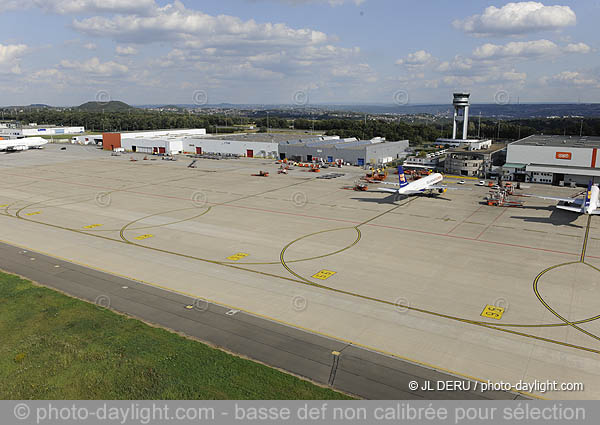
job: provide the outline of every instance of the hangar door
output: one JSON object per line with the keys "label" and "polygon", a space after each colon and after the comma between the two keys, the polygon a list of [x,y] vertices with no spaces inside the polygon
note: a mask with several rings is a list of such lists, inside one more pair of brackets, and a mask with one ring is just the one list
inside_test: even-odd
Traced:
{"label": "hangar door", "polygon": [[253,158],[254,154],[254,153],[252,149],[247,149],[247,157],[252,158]]}
{"label": "hangar door", "polygon": [[196,154],[202,154],[202,148],[200,147],[196,147]]}

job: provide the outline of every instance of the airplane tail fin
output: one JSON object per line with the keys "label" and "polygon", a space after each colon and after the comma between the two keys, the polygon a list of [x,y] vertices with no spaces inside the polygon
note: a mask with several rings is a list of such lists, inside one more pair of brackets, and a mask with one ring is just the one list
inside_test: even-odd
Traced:
{"label": "airplane tail fin", "polygon": [[402,166],[398,166],[398,168],[399,184],[400,188],[404,187],[408,185],[408,181],[406,179],[404,171]]}
{"label": "airplane tail fin", "polygon": [[590,206],[591,199],[592,193],[592,187],[593,183],[592,180],[590,180],[588,186],[585,197],[584,208]]}

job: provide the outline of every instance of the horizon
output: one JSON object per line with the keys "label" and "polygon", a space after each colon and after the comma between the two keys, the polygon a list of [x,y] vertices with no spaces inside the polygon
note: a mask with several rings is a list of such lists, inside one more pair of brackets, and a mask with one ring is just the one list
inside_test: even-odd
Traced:
{"label": "horizon", "polygon": [[[77,104],[61,105],[36,102],[27,104],[17,105],[0,105],[0,109],[4,109],[18,107],[33,107],[70,108],[76,108],[88,103],[105,104],[114,102],[123,103],[129,106],[138,108],[143,107],[150,107],[173,106],[189,108],[207,108],[221,105],[242,106],[255,106],[292,107],[299,109],[323,106],[371,106],[394,107],[398,108],[420,106],[447,106],[452,109],[452,103],[410,103],[399,105],[392,103],[366,102],[355,103],[349,102],[331,102],[313,103],[305,105],[298,105],[291,103],[235,103],[226,101],[218,103],[208,103],[200,106],[192,103],[169,103],[165,102],[153,103],[130,103],[117,99],[107,101],[98,101],[92,100]],[[504,104],[492,103],[470,103],[470,107],[477,106],[484,106],[505,107],[516,106],[539,105],[598,105],[600,102],[561,102],[563,101],[549,102],[522,101],[519,103],[508,103]]]}

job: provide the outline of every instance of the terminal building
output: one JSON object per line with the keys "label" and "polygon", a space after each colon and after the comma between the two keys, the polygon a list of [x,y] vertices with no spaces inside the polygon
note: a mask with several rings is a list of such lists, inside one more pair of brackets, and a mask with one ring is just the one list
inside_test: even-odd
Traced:
{"label": "terminal building", "polygon": [[508,144],[506,163],[503,167],[503,180],[542,183],[557,185],[587,185],[590,179],[600,177],[600,156],[597,152],[600,148],[600,137],[545,135],[533,135]]}
{"label": "terminal building", "polygon": [[408,156],[405,160],[403,164],[404,168],[422,168],[429,169],[438,170],[438,168],[443,168],[443,163],[447,154],[450,149],[444,149],[434,152],[428,153],[424,156]]}
{"label": "terminal building", "polygon": [[506,146],[503,144],[492,144],[489,148],[485,149],[472,150],[468,144],[464,146],[448,150],[446,158],[444,162],[444,172],[447,174],[472,177],[485,178],[491,177],[496,167],[501,166],[505,160],[505,150]]}

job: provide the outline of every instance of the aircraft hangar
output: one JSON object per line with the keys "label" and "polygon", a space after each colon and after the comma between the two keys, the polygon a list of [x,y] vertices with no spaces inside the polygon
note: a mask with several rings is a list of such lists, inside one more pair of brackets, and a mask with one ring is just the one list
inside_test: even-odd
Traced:
{"label": "aircraft hangar", "polygon": [[557,185],[587,185],[590,179],[600,177],[600,156],[597,152],[600,148],[600,137],[547,135],[533,135],[508,144],[506,163],[503,168],[503,180],[542,183]]}

